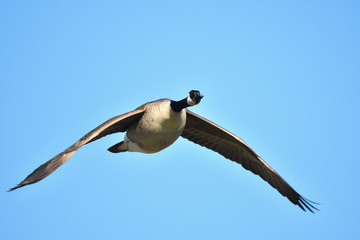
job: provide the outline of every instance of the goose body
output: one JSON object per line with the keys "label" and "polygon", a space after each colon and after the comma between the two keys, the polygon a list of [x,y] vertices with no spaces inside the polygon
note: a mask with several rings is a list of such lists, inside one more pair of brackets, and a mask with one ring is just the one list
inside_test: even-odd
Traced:
{"label": "goose body", "polygon": [[123,151],[147,153],[155,153],[161,151],[175,142],[182,133],[185,127],[186,121],[186,112],[184,108],[179,112],[173,111],[170,106],[172,100],[168,99],[162,99],[157,101],[151,102],[146,105],[146,110],[140,120],[131,124],[126,133],[123,142],[115,145],[115,148],[109,148],[109,151],[114,152],[119,152]]}
{"label": "goose body", "polygon": [[123,140],[108,149],[111,152],[116,153],[128,151],[130,152],[153,153],[159,152],[174,143],[180,136],[209,149],[214,151],[231,160],[242,165],[246,169],[259,176],[277,190],[290,201],[304,210],[308,210],[312,212],[317,209],[311,204],[314,203],[306,199],[299,194],[274,170],[253,150],[240,138],[214,123],[188,110],[187,107],[197,105],[203,97],[199,91],[191,90],[187,97],[179,101],[175,101],[168,99],[162,99],[144,104],[132,111],[112,118],[91,131],[71,146],[37,168],[21,182],[16,186],[10,189],[9,191],[31,184],[38,182],[50,174],[67,161],[78,149],[87,144],[97,140],[107,135],[119,132],[126,132]]}

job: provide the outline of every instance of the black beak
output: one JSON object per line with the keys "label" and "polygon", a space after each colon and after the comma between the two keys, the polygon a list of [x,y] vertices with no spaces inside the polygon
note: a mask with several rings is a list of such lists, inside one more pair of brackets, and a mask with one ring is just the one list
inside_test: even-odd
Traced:
{"label": "black beak", "polygon": [[199,93],[194,96],[194,101],[197,103],[199,103],[204,96],[201,94]]}

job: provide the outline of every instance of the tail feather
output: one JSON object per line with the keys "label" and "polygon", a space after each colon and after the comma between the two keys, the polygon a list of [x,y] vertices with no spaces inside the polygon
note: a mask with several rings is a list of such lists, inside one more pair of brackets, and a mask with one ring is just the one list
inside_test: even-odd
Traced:
{"label": "tail feather", "polygon": [[125,152],[128,151],[126,144],[122,141],[123,142],[120,142],[116,144],[109,148],[108,147],[108,151],[112,152],[113,153]]}

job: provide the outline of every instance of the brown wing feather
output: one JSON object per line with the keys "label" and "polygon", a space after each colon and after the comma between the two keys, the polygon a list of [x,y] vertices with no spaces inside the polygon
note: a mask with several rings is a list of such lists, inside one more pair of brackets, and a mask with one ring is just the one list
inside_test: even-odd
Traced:
{"label": "brown wing feather", "polygon": [[64,163],[69,160],[72,155],[81,147],[86,144],[96,140],[107,135],[117,132],[125,132],[128,128],[131,123],[139,120],[142,116],[144,112],[143,105],[137,109],[133,111],[114,117],[105,122],[91,131],[74,144],[62,152],[40,166],[36,169],[29,175],[20,183],[16,186],[8,190],[11,191],[26,185],[35,183],[41,180],[53,172]]}
{"label": "brown wing feather", "polygon": [[246,169],[259,176],[280,192],[283,196],[287,197],[290,201],[304,210],[307,209],[313,212],[313,209],[317,209],[309,202],[312,202],[304,198],[299,194],[274,170],[260,157],[240,138],[212,122],[188,110],[187,111],[187,120],[185,128],[181,136],[195,143],[217,152],[225,157],[242,165]]}

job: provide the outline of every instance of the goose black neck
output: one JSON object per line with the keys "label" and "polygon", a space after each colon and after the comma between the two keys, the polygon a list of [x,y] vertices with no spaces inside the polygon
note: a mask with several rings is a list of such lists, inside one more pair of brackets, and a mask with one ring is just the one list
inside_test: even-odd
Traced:
{"label": "goose black neck", "polygon": [[171,101],[171,106],[172,110],[176,111],[174,112],[179,112],[183,109],[190,106],[187,102],[187,98],[185,98],[179,101]]}

